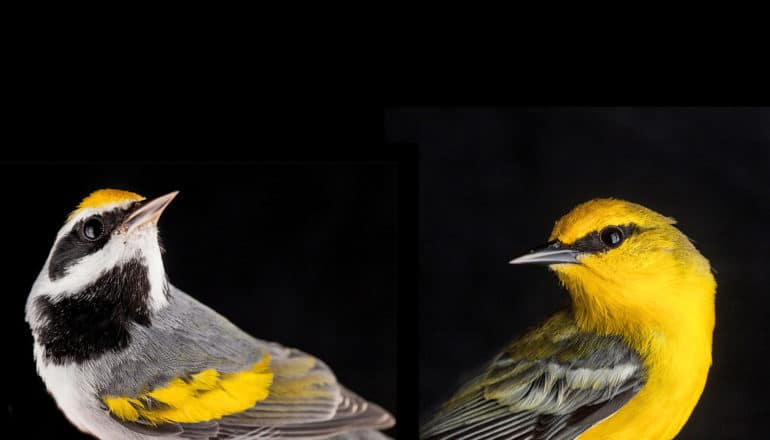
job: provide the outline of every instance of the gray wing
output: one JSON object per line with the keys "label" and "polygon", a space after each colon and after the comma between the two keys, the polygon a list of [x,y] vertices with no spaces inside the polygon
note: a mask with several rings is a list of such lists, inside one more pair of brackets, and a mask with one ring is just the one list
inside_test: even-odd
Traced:
{"label": "gray wing", "polygon": [[131,430],[147,435],[202,439],[269,438],[323,438],[337,433],[366,429],[385,429],[395,423],[389,413],[349,391],[338,383],[333,373],[321,360],[295,349],[287,348],[275,343],[257,340],[239,329],[219,314],[172,286],[169,293],[170,304],[154,317],[150,327],[137,326],[128,349],[118,355],[102,368],[122,372],[101,384],[99,395],[136,396],[179,378],[189,378],[192,374],[212,368],[224,374],[242,371],[269,355],[273,378],[268,397],[245,411],[202,423],[146,423],[141,420],[134,422],[113,418]]}
{"label": "gray wing", "polygon": [[[341,400],[332,414],[323,418],[315,417],[305,420],[297,418],[287,423],[275,423],[271,421],[269,425],[264,425],[263,418],[254,413],[260,411],[259,404],[244,413],[226,417],[219,422],[220,428],[217,439],[246,438],[259,438],[263,437],[276,438],[291,438],[300,439],[325,438],[337,434],[372,429],[386,429],[394,425],[395,421],[390,414],[378,406],[367,401],[341,386]],[[266,429],[264,433],[254,436],[253,432]]]}
{"label": "gray wing", "polygon": [[464,386],[421,430],[421,439],[507,439],[556,440],[573,439],[590,427],[614,413],[636,394],[644,384],[645,374],[641,359],[620,337],[596,335],[580,332],[569,313],[564,312],[554,316],[542,327],[531,332],[513,343],[488,366],[485,372]]}

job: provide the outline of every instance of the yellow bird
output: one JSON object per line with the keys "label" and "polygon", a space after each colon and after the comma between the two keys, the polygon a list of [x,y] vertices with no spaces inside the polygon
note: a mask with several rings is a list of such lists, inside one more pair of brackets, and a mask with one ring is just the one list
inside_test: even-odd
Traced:
{"label": "yellow bird", "polygon": [[514,264],[547,264],[556,274],[572,298],[570,309],[559,312],[508,345],[480,374],[460,389],[421,430],[422,439],[583,439],[671,439],[679,432],[691,414],[705,386],[711,362],[712,337],[715,321],[715,282],[709,262],[675,226],[675,221],[640,205],[616,199],[595,199],[579,205],[557,222],[546,245],[510,262]]}

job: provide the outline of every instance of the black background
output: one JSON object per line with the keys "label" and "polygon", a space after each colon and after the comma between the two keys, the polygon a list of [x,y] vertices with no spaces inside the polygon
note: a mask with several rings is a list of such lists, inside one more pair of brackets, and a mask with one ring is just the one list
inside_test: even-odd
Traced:
{"label": "black background", "polygon": [[[70,113],[66,105],[34,107],[44,122],[20,112],[15,118],[21,141],[12,143],[23,154],[36,154],[41,145],[51,146],[60,157],[124,157],[130,160],[161,158],[169,163],[126,165],[0,165],[3,210],[5,297],[3,311],[6,390],[3,399],[12,427],[35,437],[54,433],[65,438],[78,434],[56,408],[33,369],[31,336],[23,317],[24,300],[66,215],[87,192],[103,186],[125,187],[150,197],[176,189],[182,191],[160,221],[170,279],[256,336],[296,346],[325,359],[347,386],[394,412],[400,422],[392,433],[398,438],[413,438],[417,403],[423,416],[518,332],[537,323],[568,301],[553,275],[541,267],[511,267],[507,261],[546,239],[555,220],[576,204],[593,197],[612,196],[626,198],[673,217],[718,270],[717,321],[714,343],[714,362],[704,394],[679,439],[756,438],[769,412],[766,396],[770,390],[766,371],[770,244],[764,235],[770,220],[770,111],[758,109],[386,109],[383,117],[386,143],[415,143],[398,151],[419,151],[420,296],[410,272],[417,267],[416,234],[412,229],[414,186],[402,185],[404,166],[350,167],[361,171],[342,173],[321,163],[237,165],[179,164],[174,161],[200,156],[187,145],[206,146],[208,154],[262,144],[272,147],[307,143],[313,156],[337,161],[358,156],[371,145],[361,135],[364,125],[352,115],[281,107],[259,122],[234,111],[217,118],[218,106],[204,109],[184,100],[190,111],[170,117],[171,103],[148,113],[109,113],[97,106],[86,115]],[[352,152],[328,153],[333,142],[318,146],[313,140],[346,138]],[[398,180],[398,215],[387,220],[378,215],[395,207],[393,181]],[[172,156],[155,145],[172,144],[181,150]],[[264,291],[281,295],[266,306]],[[226,281],[229,288],[225,295],[217,289]],[[399,251],[386,255],[389,243]],[[281,157],[309,156],[304,152]],[[366,227],[355,220],[370,219]]]}
{"label": "black background", "polygon": [[[171,282],[219,312],[254,336],[296,347],[324,359],[344,385],[389,410],[398,418],[396,395],[397,303],[400,242],[399,227],[399,190],[403,191],[396,160],[314,161],[299,162],[227,163],[46,164],[0,164],[0,185],[7,190],[4,200],[2,265],[5,273],[3,320],[6,327],[4,353],[6,391],[2,395],[13,430],[27,437],[85,438],[59,412],[36,373],[32,355],[32,338],[24,318],[24,306],[29,289],[44,263],[56,233],[69,213],[88,192],[105,187],[133,190],[149,198],[175,190],[181,191],[160,219],[160,231],[165,250],[164,263]],[[398,427],[387,432],[398,436]]]}
{"label": "black background", "polygon": [[420,318],[419,325],[421,413],[423,417],[516,334],[537,323],[568,301],[555,276],[543,267],[512,267],[506,263],[532,246],[545,242],[555,221],[577,204],[591,198],[611,196],[630,200],[677,219],[680,226],[717,270],[717,319],[713,351],[713,364],[704,394],[678,439],[736,439],[766,437],[765,423],[770,413],[770,378],[766,372],[770,294],[768,226],[770,222],[770,111],[759,109],[484,109],[385,109],[385,142],[418,144],[420,155]]}

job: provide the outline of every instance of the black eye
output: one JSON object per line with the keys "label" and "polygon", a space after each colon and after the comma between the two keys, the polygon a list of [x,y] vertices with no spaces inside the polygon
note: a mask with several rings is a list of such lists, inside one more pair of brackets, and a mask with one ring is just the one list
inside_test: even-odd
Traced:
{"label": "black eye", "polygon": [[614,248],[620,245],[624,239],[624,235],[623,231],[619,228],[615,226],[606,226],[600,233],[600,239],[606,246],[610,248]]}
{"label": "black eye", "polygon": [[101,218],[97,216],[94,216],[87,219],[84,223],[82,227],[82,234],[84,238],[90,241],[94,241],[99,239],[103,235],[104,231],[104,225]]}

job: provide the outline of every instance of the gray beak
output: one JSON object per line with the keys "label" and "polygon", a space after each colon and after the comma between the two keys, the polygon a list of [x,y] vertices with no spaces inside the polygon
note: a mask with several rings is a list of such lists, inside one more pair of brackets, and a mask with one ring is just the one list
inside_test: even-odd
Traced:
{"label": "gray beak", "polygon": [[175,191],[159,197],[147,202],[128,217],[123,223],[123,229],[130,232],[145,225],[151,224],[156,225],[162,213],[179,192],[180,191]]}
{"label": "gray beak", "polygon": [[509,262],[511,264],[579,264],[577,257],[580,252],[565,246],[558,241],[553,241],[541,247],[530,250],[529,253],[514,259]]}

